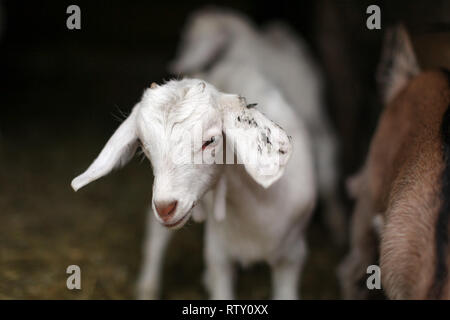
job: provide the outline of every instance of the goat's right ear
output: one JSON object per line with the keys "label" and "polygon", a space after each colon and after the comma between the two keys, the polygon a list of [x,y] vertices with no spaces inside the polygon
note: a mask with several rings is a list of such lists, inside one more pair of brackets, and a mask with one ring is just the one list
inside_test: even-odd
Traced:
{"label": "goat's right ear", "polygon": [[381,58],[377,72],[377,80],[383,100],[385,104],[389,103],[407,84],[411,78],[420,72],[420,68],[416,58],[412,44],[407,31],[404,26],[400,24],[395,27],[388,29],[385,36]]}
{"label": "goat's right ear", "polygon": [[134,155],[138,146],[138,141],[136,131],[136,117],[138,106],[135,106],[133,110],[126,120],[122,123],[108,141],[98,156],[85,172],[72,180],[71,184],[72,188],[76,191],[86,185],[106,175],[114,169],[124,166]]}

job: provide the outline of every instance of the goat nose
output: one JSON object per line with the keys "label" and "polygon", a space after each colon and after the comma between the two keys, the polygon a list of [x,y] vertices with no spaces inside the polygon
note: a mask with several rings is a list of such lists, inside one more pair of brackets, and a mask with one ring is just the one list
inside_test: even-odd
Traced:
{"label": "goat nose", "polygon": [[161,219],[165,222],[169,220],[174,214],[176,209],[177,203],[177,201],[167,202],[169,201],[157,201],[159,202],[155,202],[155,207],[158,214]]}

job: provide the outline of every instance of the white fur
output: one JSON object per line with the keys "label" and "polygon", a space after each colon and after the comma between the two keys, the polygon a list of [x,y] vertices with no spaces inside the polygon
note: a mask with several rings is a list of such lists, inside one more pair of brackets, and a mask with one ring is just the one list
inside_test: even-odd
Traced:
{"label": "white fur", "polygon": [[[154,177],[152,209],[154,213],[147,237],[144,262],[138,290],[140,298],[155,298],[158,294],[162,260],[166,246],[171,237],[171,231],[161,228],[160,223],[171,229],[180,228],[189,218],[196,203],[202,201],[197,217],[207,216],[205,253],[207,264],[206,281],[212,298],[233,298],[233,262],[239,262],[245,265],[258,261],[267,261],[274,269],[274,298],[296,298],[299,272],[304,260],[306,248],[303,242],[303,232],[315,204],[315,187],[314,168],[306,131],[289,106],[274,87],[262,79],[256,83],[254,94],[258,97],[259,108],[247,108],[245,100],[236,95],[220,93],[212,85],[196,79],[185,79],[180,81],[172,81],[145,91],[141,100],[111,138],[86,172],[73,180],[72,185],[76,190],[126,163],[134,153],[140,140],[143,150],[152,163]],[[194,143],[188,154],[182,147],[181,140],[187,133],[195,131],[200,125],[205,142],[212,136],[216,137],[216,144],[207,148],[220,152],[223,141],[223,132],[227,139],[235,138],[238,159],[259,152],[264,160],[274,163],[278,154],[276,171],[260,171],[261,163],[240,165],[202,164],[176,164],[171,160],[182,155],[203,153]],[[178,200],[176,212],[169,221],[163,221],[156,213],[154,202]],[[256,128],[244,121],[237,120],[244,115],[255,122]],[[277,120],[292,137],[292,143],[284,131],[271,120]],[[271,141],[270,145],[259,139],[264,132]],[[251,143],[242,148],[244,134]]]}
{"label": "white fur", "polygon": [[[217,55],[221,58],[214,63],[210,71],[199,75],[225,92],[237,93],[246,97],[248,103],[258,103],[257,108],[271,119],[280,124],[293,138],[293,154],[284,176],[266,191],[251,179],[251,170],[228,165],[220,181],[206,203],[204,213],[207,217],[205,237],[205,258],[207,266],[205,282],[212,298],[233,298],[234,261],[246,265],[262,260],[270,263],[273,273],[273,298],[293,299],[298,297],[298,281],[306,254],[306,245],[303,234],[315,204],[316,192],[316,179],[309,132],[314,136],[317,158],[324,158],[319,164],[319,182],[331,208],[340,208],[335,195],[336,183],[334,161],[335,142],[323,114],[320,96],[321,78],[303,44],[297,41],[284,27],[277,25],[270,27],[266,35],[261,36],[240,16],[207,12],[196,15],[189,23],[180,57],[172,65],[173,70],[178,73],[201,72],[202,67]],[[144,298],[154,297],[144,287],[152,287],[156,281],[150,281],[148,286],[140,283],[139,297]],[[283,88],[284,94],[297,106],[293,107],[287,102],[278,88]],[[152,266],[143,266],[142,273],[146,274],[146,268],[152,271]],[[300,118],[310,125],[307,129]]]}
{"label": "white fur", "polygon": [[[225,85],[231,91],[244,93],[248,102],[258,102],[258,109],[281,125],[292,136],[293,150],[292,156],[283,176],[267,190],[260,187],[239,167],[226,167],[227,191],[228,205],[226,219],[221,221],[208,217],[206,232],[205,252],[208,287],[213,298],[226,298],[233,297],[232,287],[228,286],[233,277],[231,265],[235,260],[245,266],[258,261],[265,261],[272,265],[274,288],[273,297],[281,299],[293,299],[298,297],[297,288],[299,275],[305,258],[306,249],[303,234],[315,204],[316,190],[313,161],[307,132],[302,123],[274,86],[258,73],[253,67],[235,68],[235,77],[226,77],[230,81]],[[249,80],[245,83],[236,81],[244,77]]]}
{"label": "white fur", "polygon": [[[251,102],[258,102],[259,96],[258,85],[252,84],[260,78],[270,81],[270,86],[279,90],[302,120],[308,129],[315,158],[317,182],[321,196],[324,200],[326,222],[337,242],[342,244],[346,237],[346,219],[338,194],[337,165],[336,167],[337,139],[335,133],[330,125],[324,109],[323,94],[322,90],[323,84],[321,73],[305,44],[284,24],[277,22],[268,25],[263,32],[259,32],[245,16],[229,10],[206,9],[194,13],[190,19],[185,30],[179,56],[171,65],[172,71],[179,74],[198,73],[206,66],[212,63],[212,67],[203,76],[220,90],[242,94]],[[278,116],[277,112],[272,116]],[[278,115],[283,119],[284,115]]]}

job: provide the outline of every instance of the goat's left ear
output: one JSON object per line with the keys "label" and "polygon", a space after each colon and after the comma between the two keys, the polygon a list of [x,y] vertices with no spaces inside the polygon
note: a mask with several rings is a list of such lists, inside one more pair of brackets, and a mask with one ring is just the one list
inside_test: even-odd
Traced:
{"label": "goat's left ear", "polygon": [[284,130],[260,112],[252,105],[247,105],[244,99],[238,96],[229,94],[221,94],[219,102],[223,115],[223,128],[227,141],[227,146],[233,146],[237,155],[238,163],[243,163],[249,175],[258,183],[264,187],[267,188],[280,178],[291,155],[292,149],[290,138]]}

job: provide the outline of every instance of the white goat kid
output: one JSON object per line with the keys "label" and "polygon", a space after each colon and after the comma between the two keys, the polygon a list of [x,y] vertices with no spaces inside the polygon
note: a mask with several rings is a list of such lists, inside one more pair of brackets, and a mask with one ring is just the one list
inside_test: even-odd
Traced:
{"label": "white goat kid", "polygon": [[[153,86],[145,91],[142,99],[113,135],[87,171],[72,181],[72,187],[76,190],[125,164],[134,154],[139,145],[139,141],[153,168],[154,177],[152,207],[155,218],[149,218],[149,231],[147,237],[144,262],[139,283],[139,298],[156,298],[159,292],[162,258],[171,235],[170,229],[180,228],[189,218],[196,203],[203,199],[201,207],[213,213],[207,215],[205,256],[207,264],[206,283],[212,299],[233,299],[233,261],[247,264],[257,261],[267,261],[272,266],[275,298],[296,299],[299,273],[304,260],[306,247],[304,243],[303,232],[315,202],[313,163],[310,154],[307,136],[302,126],[291,113],[290,108],[275,91],[268,93],[273,99],[265,101],[275,104],[264,106],[261,110],[284,115],[283,125],[292,136],[292,144],[285,131],[255,108],[247,108],[245,100],[236,95],[221,93],[211,85],[197,79],[185,79],[180,81],[171,81],[161,86]],[[196,164],[184,159],[194,157],[205,158],[206,154],[215,154],[216,159],[221,159],[224,137],[229,148],[229,141],[233,141],[238,159],[245,165]],[[200,128],[201,140],[187,145],[182,143],[183,139]],[[254,155],[258,155],[258,161],[245,161]],[[209,190],[213,191],[213,199],[204,196]],[[226,155],[233,154],[233,149],[227,149]]]}
{"label": "white goat kid", "polygon": [[337,139],[325,113],[322,95],[323,80],[320,70],[311,56],[306,45],[285,25],[278,22],[267,26],[264,32],[259,32],[247,17],[230,10],[206,9],[193,13],[184,30],[182,45],[178,56],[171,66],[172,71],[177,74],[197,74],[207,69],[204,76],[221,91],[241,93],[250,98],[245,88],[250,87],[254,79],[241,72],[241,68],[258,70],[259,75],[277,87],[305,124],[310,135],[314,154],[318,187],[325,206],[325,221],[338,243],[343,244],[346,237],[346,220],[341,202],[339,198],[336,160],[337,146]]}

